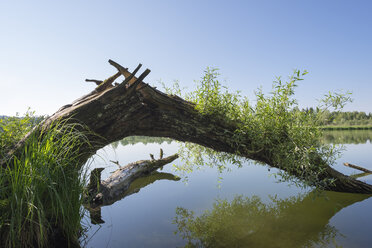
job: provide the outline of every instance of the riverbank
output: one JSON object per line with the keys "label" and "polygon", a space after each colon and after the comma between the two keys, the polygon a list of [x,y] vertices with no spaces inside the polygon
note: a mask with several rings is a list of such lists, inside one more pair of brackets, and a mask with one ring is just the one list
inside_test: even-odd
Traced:
{"label": "riverbank", "polygon": [[28,115],[23,118],[11,117],[0,121],[0,161],[4,161],[0,169],[0,185],[1,189],[0,194],[0,247],[74,247],[79,245],[79,239],[83,230],[81,220],[85,213],[82,207],[82,196],[86,183],[86,169],[79,164],[80,146],[87,140],[85,130],[78,131],[75,124],[68,124],[64,122],[57,122],[52,124],[48,132],[40,133],[36,132],[28,137],[27,143],[22,151],[10,157],[8,152],[33,126]]}

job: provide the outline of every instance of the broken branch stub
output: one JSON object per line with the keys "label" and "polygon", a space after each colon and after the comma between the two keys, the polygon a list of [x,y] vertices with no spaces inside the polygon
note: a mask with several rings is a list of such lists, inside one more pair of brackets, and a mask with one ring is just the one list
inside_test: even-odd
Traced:
{"label": "broken branch stub", "polygon": [[101,80],[89,79],[85,79],[86,82],[94,82],[97,86],[101,84],[102,83],[104,82]]}

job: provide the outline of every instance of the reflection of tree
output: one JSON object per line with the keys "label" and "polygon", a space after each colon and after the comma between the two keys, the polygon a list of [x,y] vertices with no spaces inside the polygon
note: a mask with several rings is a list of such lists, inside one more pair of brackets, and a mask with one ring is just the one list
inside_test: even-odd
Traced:
{"label": "reflection of tree", "polygon": [[235,165],[241,167],[243,162],[248,160],[243,157],[237,156],[239,155],[224,152],[220,152],[194,143],[187,142],[183,143],[180,143],[178,153],[182,161],[182,163],[175,165],[175,169],[179,171],[184,173],[188,173],[193,171],[207,167],[213,168],[217,168],[220,173],[226,170],[228,170],[230,165]]}
{"label": "reflection of tree", "polygon": [[[160,172],[155,171],[148,175],[138,178],[131,183],[128,189],[124,191],[120,194],[118,195],[105,205],[110,205],[130,195],[138,193],[141,189],[159,180],[165,180],[178,181],[181,179],[180,178],[170,173]],[[91,222],[93,224],[100,224],[105,222],[101,219],[101,206],[93,208],[88,205],[84,206],[89,210],[90,214]]]}
{"label": "reflection of tree", "polygon": [[130,136],[118,141],[114,141],[116,142],[111,143],[112,148],[116,149],[119,145],[120,144],[123,146],[129,145],[133,145],[138,143],[142,143],[146,145],[146,144],[153,143],[161,144],[165,142],[168,144],[170,144],[173,140],[169,138],[154,137],[142,136]]}
{"label": "reflection of tree", "polygon": [[367,143],[368,139],[371,143],[372,139],[372,130],[335,130],[331,131],[325,131],[323,135],[323,140],[325,143],[342,144],[362,144]]}
{"label": "reflection of tree", "polygon": [[123,146],[130,144],[132,145],[137,143],[141,143],[145,144],[152,143],[163,144],[161,143],[165,142],[168,144],[169,144],[174,140],[167,138],[156,137],[140,136],[130,136],[121,140],[120,143]]}
{"label": "reflection of tree", "polygon": [[121,199],[130,195],[138,193],[141,189],[155,182],[155,181],[162,180],[179,181],[180,179],[179,177],[169,173],[155,171],[150,174],[146,176],[141,177],[132,182],[127,190],[121,195],[117,198],[115,202],[120,198]]}
{"label": "reflection of tree", "polygon": [[235,197],[231,202],[224,200],[219,200],[215,202],[211,211],[205,211],[200,217],[195,217],[194,212],[181,208],[177,208],[174,223],[177,224],[179,234],[188,241],[187,247],[311,247],[315,245],[320,246],[325,246],[331,242],[338,232],[336,229],[328,224],[330,219],[340,210],[354,203],[368,198],[368,196],[355,194],[349,194],[330,192],[326,192],[324,196],[317,196],[311,193],[303,196],[294,197],[283,200],[272,198],[272,202],[268,204],[263,203],[258,196],[247,198],[240,196]]}

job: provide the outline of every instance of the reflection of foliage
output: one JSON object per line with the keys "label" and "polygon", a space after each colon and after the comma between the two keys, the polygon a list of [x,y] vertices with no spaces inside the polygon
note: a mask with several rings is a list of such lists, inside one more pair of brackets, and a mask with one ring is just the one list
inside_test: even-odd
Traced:
{"label": "reflection of foliage", "polygon": [[184,239],[188,241],[187,247],[302,247],[325,246],[333,241],[338,232],[335,228],[329,225],[328,223],[332,216],[345,207],[366,198],[366,196],[327,192],[326,197],[322,196],[317,196],[311,193],[304,196],[293,197],[283,200],[272,197],[271,203],[267,204],[263,203],[258,196],[247,198],[240,196],[235,197],[231,202],[224,200],[217,200],[214,204],[212,210],[208,210],[203,213],[199,217],[195,217],[195,212],[182,208],[177,208],[174,223],[179,228],[176,232]]}
{"label": "reflection of foliage", "polygon": [[220,173],[229,168],[227,167],[231,164],[237,165],[238,167],[242,167],[242,163],[245,159],[236,155],[222,152],[218,152],[210,148],[207,148],[197,144],[187,142],[185,143],[180,143],[178,153],[183,163],[174,166],[178,170],[184,172],[191,172],[195,169],[200,169],[206,166],[213,168],[213,167],[217,167]]}
{"label": "reflection of foliage", "polygon": [[129,145],[133,145],[138,143],[142,143],[146,145],[146,144],[153,143],[161,144],[165,142],[168,144],[169,144],[174,140],[167,138],[156,137],[140,136],[130,136],[118,141],[111,143],[111,146],[115,149],[118,147],[119,143],[123,146]]}
{"label": "reflection of foliage", "polygon": [[351,131],[345,130],[336,130],[332,131],[325,131],[323,135],[323,142],[327,143],[340,144],[363,144],[368,142],[366,141],[372,141],[372,130],[355,130]]}
{"label": "reflection of foliage", "polygon": [[[333,164],[338,154],[336,147],[320,143],[321,131],[318,127],[321,114],[329,108],[340,109],[350,98],[348,94],[337,93],[336,95],[326,95],[324,100],[320,104],[316,114],[311,114],[299,110],[297,102],[293,95],[298,83],[307,72],[295,71],[285,83],[280,77],[274,82],[271,94],[266,96],[260,88],[256,93],[256,106],[252,105],[246,97],[242,97],[239,92],[231,92],[218,81],[219,74],[217,69],[208,68],[198,85],[196,90],[186,95],[186,99],[195,103],[195,109],[207,118],[219,120],[227,125],[237,127],[229,139],[223,140],[234,150],[234,154],[257,158],[261,161],[268,161],[271,165],[283,169],[279,174],[284,181],[291,181],[302,186],[316,186],[320,188],[334,181],[321,176],[327,166]],[[214,158],[217,156],[205,148],[202,152],[206,152]],[[195,161],[200,161],[200,152],[196,152]],[[194,145],[190,154],[194,154],[196,150]],[[174,88],[179,92],[180,86]],[[229,157],[228,159],[236,159],[236,157]]]}

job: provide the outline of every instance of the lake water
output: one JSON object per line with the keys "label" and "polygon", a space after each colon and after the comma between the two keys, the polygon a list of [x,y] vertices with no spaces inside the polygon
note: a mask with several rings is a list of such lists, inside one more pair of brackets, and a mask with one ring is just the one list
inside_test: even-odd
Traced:
{"label": "lake water", "polygon": [[[89,214],[83,221],[87,229],[86,236],[82,242],[83,247],[250,247],[372,247],[372,197],[364,195],[326,192],[321,195],[315,194],[309,189],[305,190],[284,182],[278,183],[278,179],[273,176],[275,169],[269,171],[267,167],[246,161],[240,169],[231,164],[231,170],[219,173],[217,169],[208,167],[185,174],[174,171],[173,165],[181,163],[179,159],[167,165],[160,172],[135,182],[140,190],[109,206],[102,207],[101,213],[104,223],[97,225],[90,224]],[[160,143],[141,143],[139,137],[132,137],[106,147],[98,152],[91,167],[106,167],[102,174],[102,180],[118,167],[108,160],[117,160],[122,165],[139,160],[148,159],[150,153],[158,157],[160,146],[164,151],[166,157],[178,151],[178,142],[166,141]],[[344,145],[346,149],[334,168],[348,175],[360,172],[342,165],[344,161],[372,169],[372,131],[360,131],[337,131],[327,132],[324,137],[325,141]],[[359,179],[372,183],[372,175]],[[170,174],[180,176],[179,180]]]}

